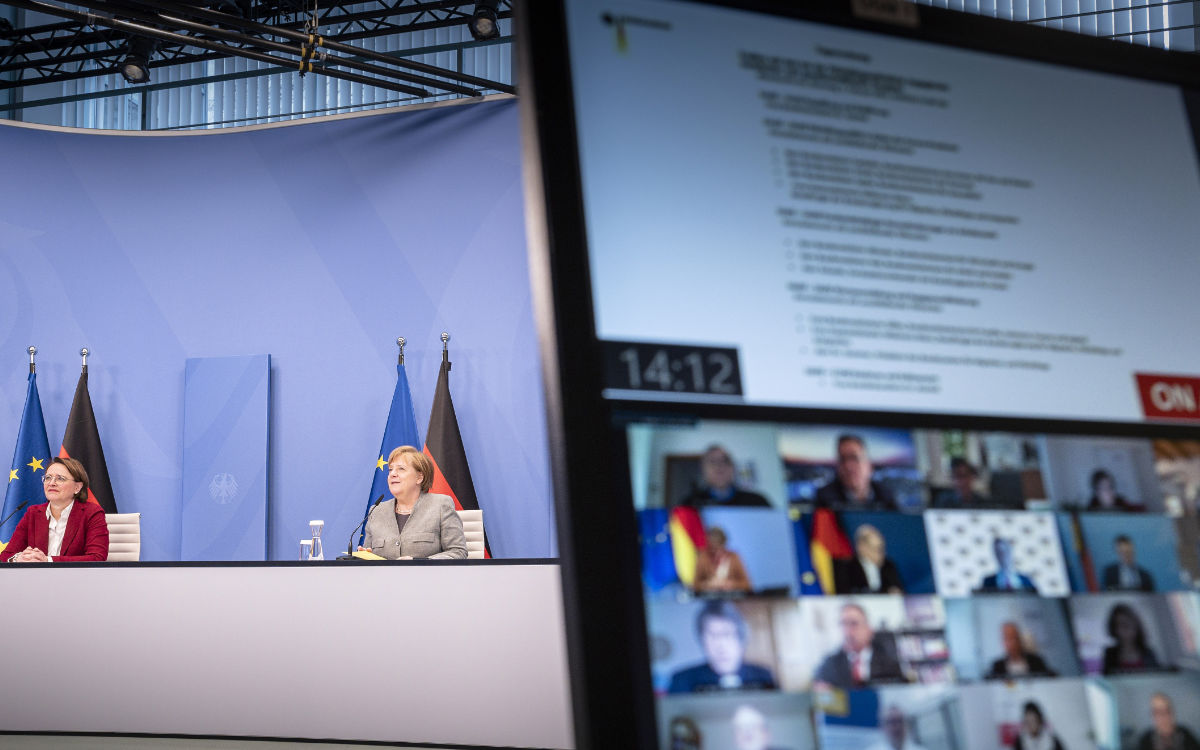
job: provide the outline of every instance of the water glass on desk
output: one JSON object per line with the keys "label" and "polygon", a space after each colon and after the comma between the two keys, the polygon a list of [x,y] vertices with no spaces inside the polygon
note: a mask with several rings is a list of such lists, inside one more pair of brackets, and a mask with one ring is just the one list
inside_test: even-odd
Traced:
{"label": "water glass on desk", "polygon": [[322,539],[321,541],[324,523],[322,519],[310,521],[311,543],[311,559],[316,560],[324,560]]}

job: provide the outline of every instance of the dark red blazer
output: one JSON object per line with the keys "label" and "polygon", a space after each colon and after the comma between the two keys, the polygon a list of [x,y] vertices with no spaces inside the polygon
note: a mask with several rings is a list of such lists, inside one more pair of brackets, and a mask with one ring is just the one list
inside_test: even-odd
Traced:
{"label": "dark red blazer", "polygon": [[[98,504],[76,500],[71,510],[61,546],[60,554],[53,556],[54,562],[82,562],[103,561],[107,559],[109,547],[109,534],[104,511]],[[26,548],[32,546],[47,554],[49,538],[49,523],[46,517],[47,502],[29,508],[18,524],[8,544],[0,555],[0,562],[5,562]]]}

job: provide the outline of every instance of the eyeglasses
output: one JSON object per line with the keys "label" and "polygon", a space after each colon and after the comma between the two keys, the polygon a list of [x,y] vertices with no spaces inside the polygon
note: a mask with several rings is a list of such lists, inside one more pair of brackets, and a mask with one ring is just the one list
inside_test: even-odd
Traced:
{"label": "eyeglasses", "polygon": [[46,474],[42,480],[44,484],[64,484],[75,480],[69,476],[57,475],[52,475]]}

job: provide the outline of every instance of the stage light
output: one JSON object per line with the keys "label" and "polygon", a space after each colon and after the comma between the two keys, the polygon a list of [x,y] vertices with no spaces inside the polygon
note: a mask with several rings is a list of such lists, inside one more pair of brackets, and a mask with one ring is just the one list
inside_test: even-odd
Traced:
{"label": "stage light", "polygon": [[158,41],[141,37],[130,37],[126,44],[126,52],[119,66],[120,73],[127,82],[133,84],[147,83],[150,79],[149,63],[158,47]]}
{"label": "stage light", "polygon": [[497,11],[498,0],[480,0],[476,4],[468,25],[470,32],[474,39],[479,40],[493,39],[500,36]]}
{"label": "stage light", "polygon": [[233,0],[211,0],[208,5],[214,10],[231,15],[242,16],[243,14],[241,10]]}

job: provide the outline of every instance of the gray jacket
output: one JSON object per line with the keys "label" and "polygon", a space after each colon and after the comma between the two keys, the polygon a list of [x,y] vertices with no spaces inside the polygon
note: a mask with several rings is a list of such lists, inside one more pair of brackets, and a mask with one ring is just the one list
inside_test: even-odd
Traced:
{"label": "gray jacket", "polygon": [[365,527],[364,547],[388,559],[397,559],[401,557],[444,559],[463,559],[467,557],[466,540],[461,520],[455,510],[453,499],[446,495],[421,493],[401,533],[397,533],[394,498],[381,503],[371,512]]}

